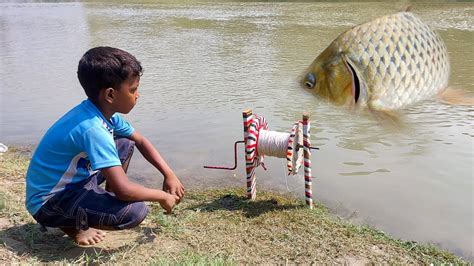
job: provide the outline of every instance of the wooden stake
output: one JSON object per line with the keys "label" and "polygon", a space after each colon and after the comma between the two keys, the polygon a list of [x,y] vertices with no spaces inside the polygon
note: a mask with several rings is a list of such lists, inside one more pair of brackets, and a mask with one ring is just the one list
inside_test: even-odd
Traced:
{"label": "wooden stake", "polygon": [[248,109],[243,112],[243,116],[244,136],[245,146],[246,172],[247,194],[247,198],[253,200],[256,198],[256,183],[255,168],[254,164],[255,156],[252,156],[252,152],[250,151],[249,147],[251,140],[248,139],[248,134],[249,126],[251,122],[253,117],[252,110]]}
{"label": "wooden stake", "polygon": [[310,146],[311,148],[310,135],[310,122],[308,114],[303,114],[303,135],[304,157],[304,167],[305,189],[305,195],[306,203],[311,209],[313,208],[312,189],[312,184],[311,161],[311,153]]}

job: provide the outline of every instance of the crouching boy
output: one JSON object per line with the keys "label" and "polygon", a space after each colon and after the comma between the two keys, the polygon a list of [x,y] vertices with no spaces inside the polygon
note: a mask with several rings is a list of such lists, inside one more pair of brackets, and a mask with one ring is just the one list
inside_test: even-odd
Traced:
{"label": "crouching boy", "polygon": [[[33,156],[26,175],[26,208],[38,223],[44,226],[59,227],[77,243],[83,245],[90,245],[103,241],[105,234],[104,230],[119,230],[135,227],[143,221],[148,211],[144,201],[156,201],[169,213],[185,194],[183,185],[152,144],[119,115],[129,113],[135,105],[139,96],[138,89],[142,68],[140,62],[132,55],[122,50],[109,47],[96,47],[86,52],[80,60],[77,73],[79,80],[88,98],[62,116],[46,133],[40,142]],[[147,160],[164,175],[163,190],[147,188],[128,179],[126,172],[135,146]],[[105,189],[98,185],[105,181]]]}

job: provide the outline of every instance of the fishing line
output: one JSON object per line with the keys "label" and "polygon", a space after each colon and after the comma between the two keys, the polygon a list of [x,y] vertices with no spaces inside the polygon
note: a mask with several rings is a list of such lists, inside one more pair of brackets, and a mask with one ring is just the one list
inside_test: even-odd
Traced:
{"label": "fishing line", "polygon": [[[285,184],[287,192],[291,192],[290,193],[296,190],[298,188],[294,187],[296,188],[291,188],[289,187],[289,183],[288,181],[289,175],[286,174],[286,167],[284,163],[283,164],[283,160],[281,164],[282,166],[282,175],[285,182]],[[299,177],[301,177],[302,176],[298,173],[299,174],[295,174]]]}

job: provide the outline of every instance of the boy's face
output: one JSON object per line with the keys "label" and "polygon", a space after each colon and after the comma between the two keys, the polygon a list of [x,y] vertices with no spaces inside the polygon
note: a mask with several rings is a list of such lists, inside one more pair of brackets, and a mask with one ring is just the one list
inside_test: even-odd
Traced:
{"label": "boy's face", "polygon": [[130,112],[134,107],[139,96],[138,89],[140,78],[139,76],[131,76],[121,84],[118,90],[116,90],[116,97],[114,100],[114,106],[115,111],[121,113],[126,114]]}

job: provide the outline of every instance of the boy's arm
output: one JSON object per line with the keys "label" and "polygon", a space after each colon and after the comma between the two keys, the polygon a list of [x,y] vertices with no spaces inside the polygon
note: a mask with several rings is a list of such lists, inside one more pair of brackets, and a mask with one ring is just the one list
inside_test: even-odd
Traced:
{"label": "boy's arm", "polygon": [[147,188],[139,184],[130,181],[124,171],[122,166],[115,166],[101,169],[101,173],[105,176],[107,183],[108,188],[113,192],[118,199],[125,201],[155,201],[159,202],[162,207],[169,213],[179,200],[178,196],[170,194],[160,190]]}
{"label": "boy's arm", "polygon": [[135,142],[135,145],[143,156],[163,174],[164,178],[163,186],[163,190],[177,196],[181,199],[185,194],[184,187],[178,178],[162,157],[155,147],[151,143],[151,142],[139,133],[136,131],[128,138]]}

